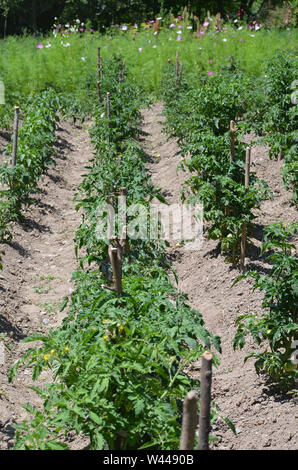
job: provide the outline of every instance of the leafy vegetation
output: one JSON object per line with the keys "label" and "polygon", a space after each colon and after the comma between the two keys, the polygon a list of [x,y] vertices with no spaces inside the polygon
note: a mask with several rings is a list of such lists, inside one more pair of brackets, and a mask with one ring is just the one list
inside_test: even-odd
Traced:
{"label": "leafy vegetation", "polygon": [[0,179],[2,187],[0,193],[1,197],[0,202],[0,238],[1,242],[11,240],[11,235],[9,231],[9,227],[12,222],[20,219],[22,215],[22,209],[33,203],[32,194],[38,191],[37,184],[39,179],[42,174],[50,164],[54,164],[53,155],[53,146],[55,139],[55,125],[59,119],[57,113],[61,106],[57,95],[52,91],[46,91],[29,101],[19,134],[18,139],[17,165],[13,167],[10,160],[9,156],[12,150],[12,144],[9,144],[5,152],[7,159],[0,167]]}
{"label": "leafy vegetation", "polygon": [[235,138],[233,158],[230,152],[230,122],[243,115],[251,97],[246,91],[250,87],[250,82],[232,63],[232,69],[214,77],[212,71],[207,79],[201,75],[194,74],[189,76],[180,83],[176,75],[174,65],[170,66],[165,73],[164,84],[164,96],[166,104],[165,113],[167,117],[166,130],[177,137],[182,149],[183,160],[182,169],[191,171],[191,176],[186,180],[182,193],[183,200],[187,199],[192,203],[198,200],[203,204],[205,221],[209,223],[208,230],[209,237],[220,241],[222,251],[230,254],[234,264],[237,260],[240,250],[242,229],[243,223],[247,224],[248,236],[251,232],[252,220],[256,217],[254,209],[258,209],[263,198],[268,197],[269,193],[268,186],[251,172],[249,187],[244,187],[245,161],[245,146],[241,139],[248,126],[241,122],[237,122],[237,132]]}
{"label": "leafy vegetation", "polygon": [[[182,400],[189,389],[199,385],[183,372],[187,365],[201,356],[206,348],[220,351],[220,340],[206,330],[201,314],[187,306],[187,298],[172,285],[168,272],[169,268],[161,243],[138,240],[128,240],[131,249],[122,253],[123,295],[119,296],[103,285],[106,281],[106,273],[103,268],[110,239],[98,239],[96,235],[96,210],[108,194],[115,193],[125,184],[127,191],[127,202],[133,199],[145,203],[158,194],[145,171],[145,157],[135,137],[139,134],[135,126],[139,116],[137,109],[142,101],[131,76],[123,71],[122,61],[118,57],[108,62],[103,61],[102,96],[109,90],[111,98],[111,120],[107,119],[106,109],[103,104],[99,104],[97,119],[91,133],[96,151],[89,173],[85,177],[77,197],[79,207],[84,208],[84,217],[77,234],[77,248],[85,250],[80,259],[79,268],[74,274],[77,290],[61,304],[63,310],[70,301],[68,313],[61,326],[45,336],[34,334],[25,341],[41,341],[43,346],[30,348],[11,371],[10,381],[19,367],[33,365],[33,380],[45,369],[51,369],[55,381],[42,389],[34,388],[43,398],[44,406],[42,411],[27,404],[26,408],[32,415],[32,420],[24,422],[17,427],[15,448],[38,449],[57,449],[65,447],[65,437],[70,430],[89,436],[92,449],[134,449],[138,448],[173,449],[178,448],[181,429]],[[212,419],[219,415],[217,408],[212,407]],[[219,357],[215,354],[215,365],[219,363]],[[119,85],[119,72],[123,79]]]}
{"label": "leafy vegetation", "polygon": [[261,314],[254,313],[240,316],[237,320],[238,329],[233,341],[234,349],[244,347],[246,335],[250,334],[258,345],[264,344],[265,351],[250,353],[245,360],[252,357],[256,358],[255,367],[258,374],[262,370],[266,370],[273,381],[286,386],[295,387],[295,378],[297,381],[297,364],[290,359],[294,353],[298,330],[297,321],[297,309],[298,261],[294,241],[294,237],[297,232],[298,224],[294,223],[288,226],[281,223],[276,223],[265,228],[264,241],[261,254],[267,253],[267,259],[272,265],[269,275],[263,275],[256,271],[249,271],[238,278],[237,282],[246,277],[252,277],[255,281],[253,289],[264,291]]}
{"label": "leafy vegetation", "polygon": [[290,53],[284,54],[279,53],[270,60],[265,71],[265,90],[266,96],[265,105],[267,110],[264,117],[263,128],[266,137],[264,138],[270,147],[269,155],[271,158],[280,156],[284,158],[282,173],[284,183],[287,189],[293,189],[293,201],[298,203],[298,171],[297,120],[298,116],[297,99],[297,89],[298,85],[297,76],[297,67],[298,65],[297,56]]}

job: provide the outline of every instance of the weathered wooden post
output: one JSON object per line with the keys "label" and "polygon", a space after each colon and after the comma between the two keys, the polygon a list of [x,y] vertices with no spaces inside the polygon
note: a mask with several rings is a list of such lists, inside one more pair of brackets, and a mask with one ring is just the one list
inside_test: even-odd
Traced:
{"label": "weathered wooden post", "polygon": [[13,139],[12,159],[12,167],[15,167],[17,162],[17,148],[18,136],[19,116],[19,107],[17,106],[15,106],[14,122]]}
{"label": "weathered wooden post", "polygon": [[98,76],[97,87],[98,99],[99,103],[102,103],[101,86],[100,80],[102,76],[102,59],[100,53],[100,47],[97,48],[98,66]]}
{"label": "weathered wooden post", "polygon": [[193,450],[194,448],[195,433],[198,425],[198,411],[197,407],[198,397],[198,391],[189,391],[184,400],[183,410],[182,429],[179,450]]}
{"label": "weathered wooden post", "polygon": [[[242,273],[244,270],[245,260],[246,248],[247,228],[247,224],[243,223],[242,227],[241,248],[241,249],[240,269]],[[246,155],[245,176],[245,187],[247,190],[249,185],[250,171],[251,150],[249,147],[247,148],[246,149]]]}
{"label": "weathered wooden post", "polygon": [[211,393],[212,371],[212,360],[213,358],[212,353],[206,351],[202,357],[201,379],[200,394],[200,406],[199,427],[198,446],[198,450],[208,450],[209,446],[209,435],[210,421],[211,399]]}
{"label": "weathered wooden post", "polygon": [[110,92],[107,92],[107,100],[106,104],[107,108],[107,117],[110,124],[111,117],[110,102]]}
{"label": "weathered wooden post", "polygon": [[236,130],[235,122],[231,120],[230,123],[230,161],[233,161],[234,159],[234,155],[235,139],[235,135],[237,128]]}

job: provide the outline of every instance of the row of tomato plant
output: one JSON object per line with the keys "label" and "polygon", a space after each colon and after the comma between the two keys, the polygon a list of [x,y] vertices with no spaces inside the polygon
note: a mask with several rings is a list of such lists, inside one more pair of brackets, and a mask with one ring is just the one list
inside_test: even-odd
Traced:
{"label": "row of tomato plant", "polygon": [[[242,139],[249,125],[240,119],[250,107],[252,96],[244,91],[250,84],[249,80],[233,63],[231,68],[224,70],[216,76],[204,77],[197,72],[187,74],[187,78],[177,79],[175,64],[169,64],[164,73],[164,81],[163,95],[165,102],[165,114],[167,119],[164,131],[178,138],[182,151],[183,160],[180,167],[191,174],[186,180],[182,189],[182,199],[194,204],[197,200],[204,206],[204,219],[208,225],[208,237],[220,241],[221,251],[228,254],[235,265],[239,258],[243,223],[247,226],[248,242],[253,229],[253,221],[263,199],[269,197],[271,193],[266,183],[255,176],[254,171],[250,172],[249,187],[244,187],[246,146]],[[233,159],[230,152],[230,121],[236,121],[237,130],[235,135]]]}
{"label": "row of tomato plant", "polygon": [[[184,159],[181,168],[189,170],[190,174],[182,191],[182,198],[188,197],[190,202],[198,200],[204,205],[204,215],[209,224],[209,237],[220,240],[222,250],[232,252],[233,261],[239,249],[243,221],[250,224],[255,216],[255,211],[264,197],[272,196],[267,185],[251,174],[249,190],[243,187],[245,146],[242,142],[244,133],[253,130],[270,146],[270,157],[276,156],[282,150],[285,157],[283,168],[283,177],[287,188],[293,187],[295,200],[297,181],[297,146],[293,124],[297,111],[290,99],[291,85],[293,81],[293,64],[288,57],[277,56],[267,67],[264,79],[259,80],[257,88],[252,88],[253,82],[233,65],[229,70],[225,69],[218,77],[205,78],[192,73],[186,79],[177,78],[175,65],[169,66],[165,71],[164,90],[166,123],[165,132],[178,137]],[[265,228],[263,245],[260,253],[272,266],[266,275],[256,271],[249,271],[238,278],[251,277],[254,281],[253,290],[259,289],[264,292],[261,312],[242,315],[237,319],[237,329],[233,342],[234,349],[244,347],[249,333],[256,343],[265,348],[260,352],[249,353],[246,359],[254,356],[257,373],[266,370],[272,381],[288,388],[295,389],[297,376],[297,359],[295,354],[297,341],[297,281],[298,263],[295,246],[296,222],[287,226],[283,223],[276,223]],[[237,117],[237,130],[234,159],[230,161],[230,142],[229,123]]]}
{"label": "row of tomato plant", "polygon": [[275,158],[279,157],[283,159],[282,172],[283,181],[286,188],[293,191],[292,199],[294,204],[298,204],[298,132],[297,127],[298,109],[297,105],[298,101],[298,81],[297,77],[298,61],[297,56],[293,53],[278,53],[266,66],[264,74],[264,112],[262,118],[261,129],[265,135],[264,139],[270,147],[269,158]]}
{"label": "row of tomato plant", "polygon": [[[103,97],[110,92],[110,120],[107,115],[106,103],[99,103],[96,110],[95,122],[90,132],[95,151],[76,197],[77,207],[83,210],[83,219],[75,237],[78,267],[73,276],[76,290],[62,302],[61,309],[69,308],[61,326],[44,335],[34,334],[25,341],[41,342],[27,350],[24,356],[11,370],[10,381],[21,367],[33,366],[33,379],[37,379],[41,372],[48,369],[52,372],[54,381],[42,387],[34,388],[44,401],[42,410],[27,404],[26,408],[32,417],[16,427],[16,448],[37,449],[67,449],[67,436],[70,431],[89,437],[91,449],[175,449],[179,447],[183,398],[191,388],[199,389],[199,382],[191,378],[185,371],[190,363],[199,359],[206,349],[213,349],[215,366],[219,364],[220,339],[206,330],[201,313],[188,306],[187,297],[173,286],[169,274],[171,267],[166,259],[163,242],[130,239],[122,257],[122,296],[107,288],[107,274],[111,269],[108,256],[109,237],[98,237],[99,207],[125,187],[127,203],[140,203],[147,208],[154,197],[163,200],[159,190],[153,186],[146,168],[146,157],[139,140],[140,107],[144,105],[143,97],[131,74],[124,71],[121,58],[115,57],[102,62],[101,93]],[[214,403],[212,409],[212,421],[220,411]],[[227,423],[233,427],[226,417]]]}
{"label": "row of tomato plant", "polygon": [[1,184],[0,195],[0,239],[1,243],[11,241],[12,237],[10,227],[12,222],[22,219],[23,209],[27,207],[34,202],[32,195],[38,191],[38,181],[41,176],[49,166],[55,163],[53,146],[55,141],[55,126],[59,119],[58,112],[61,108],[61,104],[59,98],[53,91],[49,90],[35,96],[28,101],[20,129],[18,134],[17,161],[16,165],[12,166],[10,155],[12,151],[12,143],[9,144],[3,153],[4,160],[0,167],[0,180]]}

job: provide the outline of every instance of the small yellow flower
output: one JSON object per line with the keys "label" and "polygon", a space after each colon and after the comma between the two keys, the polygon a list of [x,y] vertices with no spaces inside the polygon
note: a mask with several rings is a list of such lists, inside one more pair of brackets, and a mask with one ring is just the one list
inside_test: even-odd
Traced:
{"label": "small yellow flower", "polygon": [[54,355],[55,354],[55,350],[53,348],[51,351],[51,355]]}
{"label": "small yellow flower", "polygon": [[108,336],[106,335],[104,335],[103,338],[105,341],[108,340]]}
{"label": "small yellow flower", "polygon": [[50,359],[50,354],[45,354],[44,356],[44,360],[47,361]]}
{"label": "small yellow flower", "polygon": [[63,349],[67,352],[69,352],[70,349],[67,347],[66,347]]}
{"label": "small yellow flower", "polygon": [[158,154],[157,153],[156,158],[160,158],[161,156],[162,155]]}
{"label": "small yellow flower", "polygon": [[121,332],[125,329],[124,328],[121,324],[119,327],[120,332]]}

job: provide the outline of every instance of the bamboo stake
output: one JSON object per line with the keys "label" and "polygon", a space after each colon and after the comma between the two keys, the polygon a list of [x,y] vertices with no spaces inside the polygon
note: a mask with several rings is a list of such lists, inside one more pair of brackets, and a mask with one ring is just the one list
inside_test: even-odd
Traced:
{"label": "bamboo stake", "polygon": [[180,63],[179,79],[179,85],[181,84],[183,71],[183,62]]}
{"label": "bamboo stake", "polygon": [[97,48],[98,66],[98,76],[97,87],[98,99],[99,103],[102,103],[101,86],[100,79],[102,76],[102,59],[100,53],[100,47]]}
{"label": "bamboo stake", "polygon": [[208,450],[209,446],[209,436],[210,420],[211,398],[212,367],[212,353],[206,351],[202,357],[201,379],[200,396],[200,406],[199,427],[198,450]]}
{"label": "bamboo stake", "polygon": [[195,434],[198,423],[198,411],[197,409],[198,395],[197,391],[189,391],[184,400],[183,410],[182,429],[180,444],[179,450],[194,450],[194,444]]}
{"label": "bamboo stake", "polygon": [[110,103],[110,92],[107,92],[107,116],[109,123],[111,119]]}
{"label": "bamboo stake", "polygon": [[98,58],[98,73],[99,77],[102,77],[102,58],[100,54],[100,47],[97,48]]}
{"label": "bamboo stake", "polygon": [[110,259],[112,267],[113,272],[114,288],[114,289],[117,293],[117,295],[121,295],[122,293],[121,270],[122,272],[121,265],[121,261],[119,258],[118,251],[118,247],[110,247],[109,250]]}
{"label": "bamboo stake", "polygon": [[176,56],[176,77],[178,77],[178,66],[179,68],[178,60],[179,52],[177,49]]}
{"label": "bamboo stake", "polygon": [[[247,230],[247,224],[243,223],[242,227],[241,248],[241,252],[240,269],[242,273],[244,271],[245,259],[246,246]],[[250,169],[251,148],[246,148],[246,158],[245,177],[245,188],[247,189],[249,185]]]}
{"label": "bamboo stake", "polygon": [[231,120],[230,123],[230,161],[233,161],[234,159],[234,153],[235,139],[235,135],[236,129],[235,122]]}
{"label": "bamboo stake", "polygon": [[15,167],[17,162],[17,148],[18,136],[19,116],[19,107],[17,106],[15,106],[14,125],[13,141],[12,160],[12,167]]}

